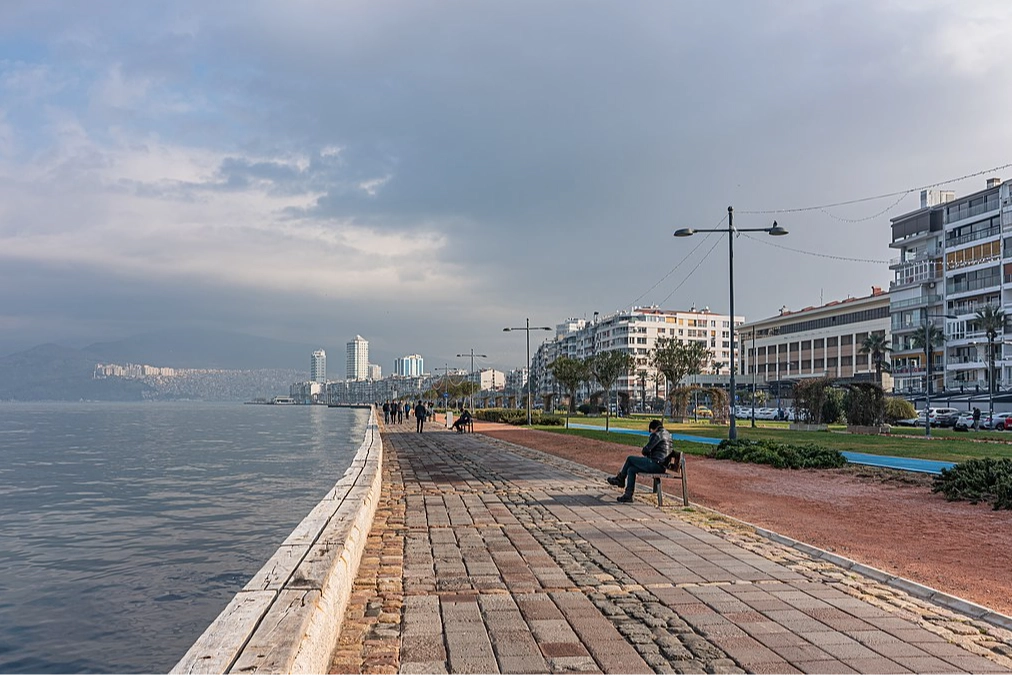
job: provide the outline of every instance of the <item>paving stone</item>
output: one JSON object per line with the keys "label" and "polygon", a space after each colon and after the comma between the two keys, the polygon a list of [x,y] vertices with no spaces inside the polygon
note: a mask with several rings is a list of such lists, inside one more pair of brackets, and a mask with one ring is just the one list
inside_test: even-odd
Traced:
{"label": "paving stone", "polygon": [[1012,634],[966,618],[773,542],[711,512],[655,508],[643,502],[618,510],[598,471],[475,434],[462,436],[437,429],[422,436],[393,429],[385,430],[382,494],[330,669],[351,672],[687,672],[733,673],[750,672],[1010,672],[1012,664]]}

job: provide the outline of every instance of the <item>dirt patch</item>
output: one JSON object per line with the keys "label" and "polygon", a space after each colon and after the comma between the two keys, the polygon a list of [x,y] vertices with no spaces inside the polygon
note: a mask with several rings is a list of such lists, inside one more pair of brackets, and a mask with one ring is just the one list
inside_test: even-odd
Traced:
{"label": "dirt patch", "polygon": [[[1012,616],[1012,572],[1008,571],[1012,553],[1012,511],[993,511],[989,506],[947,501],[943,496],[931,492],[931,476],[867,467],[850,466],[832,470],[780,470],[765,466],[690,456],[686,459],[690,499],[706,507],[1007,614]],[[614,474],[626,456],[637,451],[629,446],[475,421],[475,430],[493,437],[553,454]]]}

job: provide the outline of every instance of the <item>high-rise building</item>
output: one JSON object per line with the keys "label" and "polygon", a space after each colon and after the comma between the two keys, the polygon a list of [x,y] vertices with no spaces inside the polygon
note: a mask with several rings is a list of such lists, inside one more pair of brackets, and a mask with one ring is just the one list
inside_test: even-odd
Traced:
{"label": "high-rise building", "polygon": [[351,381],[368,379],[369,375],[368,369],[369,363],[369,348],[368,341],[358,334],[355,339],[347,343],[346,379]]}
{"label": "high-rise building", "polygon": [[310,378],[311,382],[326,383],[326,352],[322,349],[313,351],[311,357]]}
{"label": "high-rise building", "polygon": [[[932,392],[946,391],[970,396],[1001,388],[1012,378],[1012,354],[1006,346],[1008,331],[1000,331],[995,339],[994,374],[989,378],[988,339],[977,313],[989,307],[1009,313],[1012,284],[1012,240],[1003,236],[1012,226],[1012,186],[996,178],[988,178],[983,190],[957,198],[952,191],[922,193],[920,209],[891,219],[892,247],[900,252],[889,267],[896,272],[890,288],[892,343],[891,359],[896,391],[909,394],[924,393],[929,381]],[[925,352],[931,353],[930,369]]]}
{"label": "high-rise building", "polygon": [[394,360],[394,367],[393,374],[406,377],[419,377],[423,375],[424,371],[424,361],[422,355],[414,354],[398,358]]}
{"label": "high-rise building", "polygon": [[378,381],[382,379],[382,370],[380,365],[374,364],[367,364],[367,378],[372,381]]}

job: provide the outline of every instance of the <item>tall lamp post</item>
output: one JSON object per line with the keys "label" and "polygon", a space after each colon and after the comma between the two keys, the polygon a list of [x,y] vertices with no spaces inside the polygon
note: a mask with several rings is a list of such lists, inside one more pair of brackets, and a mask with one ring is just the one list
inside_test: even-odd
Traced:
{"label": "tall lamp post", "polygon": [[527,334],[527,366],[528,371],[527,376],[527,425],[532,426],[531,380],[532,370],[530,365],[531,361],[530,354],[530,331],[535,330],[540,330],[551,331],[553,328],[544,326],[536,327],[531,327],[529,319],[527,317],[525,327],[507,327],[503,329],[504,332],[519,331],[525,331]]}
{"label": "tall lamp post", "polygon": [[[469,354],[457,354],[456,356],[459,358],[470,356],[470,377],[473,387],[474,377],[474,359],[476,356],[482,358],[488,358],[488,356],[484,354],[475,354],[474,350],[472,347]],[[468,402],[469,400],[469,408],[473,414],[473,393],[469,390]]]}
{"label": "tall lamp post", "polygon": [[957,319],[957,315],[947,314],[941,314],[937,315],[926,315],[924,329],[924,345],[926,361],[925,400],[925,436],[930,437],[931,424],[930,417],[930,406],[932,366],[933,351],[931,343],[930,328],[932,319],[939,318]]}
{"label": "tall lamp post", "polygon": [[756,392],[757,357],[755,344],[756,332],[753,324],[752,331],[752,357],[750,365],[752,369],[752,390],[751,413],[751,428],[756,428],[755,406]]}
{"label": "tall lamp post", "polygon": [[728,435],[729,440],[737,440],[736,418],[733,412],[736,401],[736,384],[735,375],[737,366],[734,359],[735,345],[734,308],[733,241],[736,234],[742,232],[765,232],[773,236],[782,236],[788,234],[787,230],[779,226],[775,220],[771,227],[763,228],[733,228],[733,207],[728,206],[727,229],[703,229],[685,228],[677,230],[673,235],[677,237],[687,237],[697,233],[723,233],[728,235],[729,253],[729,323],[730,327],[731,363],[729,387],[730,391],[731,407],[730,423]]}

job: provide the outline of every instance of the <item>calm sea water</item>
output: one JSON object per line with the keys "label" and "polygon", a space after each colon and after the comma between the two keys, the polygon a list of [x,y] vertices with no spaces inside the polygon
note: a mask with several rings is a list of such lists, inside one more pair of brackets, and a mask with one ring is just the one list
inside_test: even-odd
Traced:
{"label": "calm sea water", "polygon": [[364,436],[369,411],[308,406],[269,406],[195,403],[149,404],[0,404],[0,673],[167,672],[292,530],[343,474]]}

